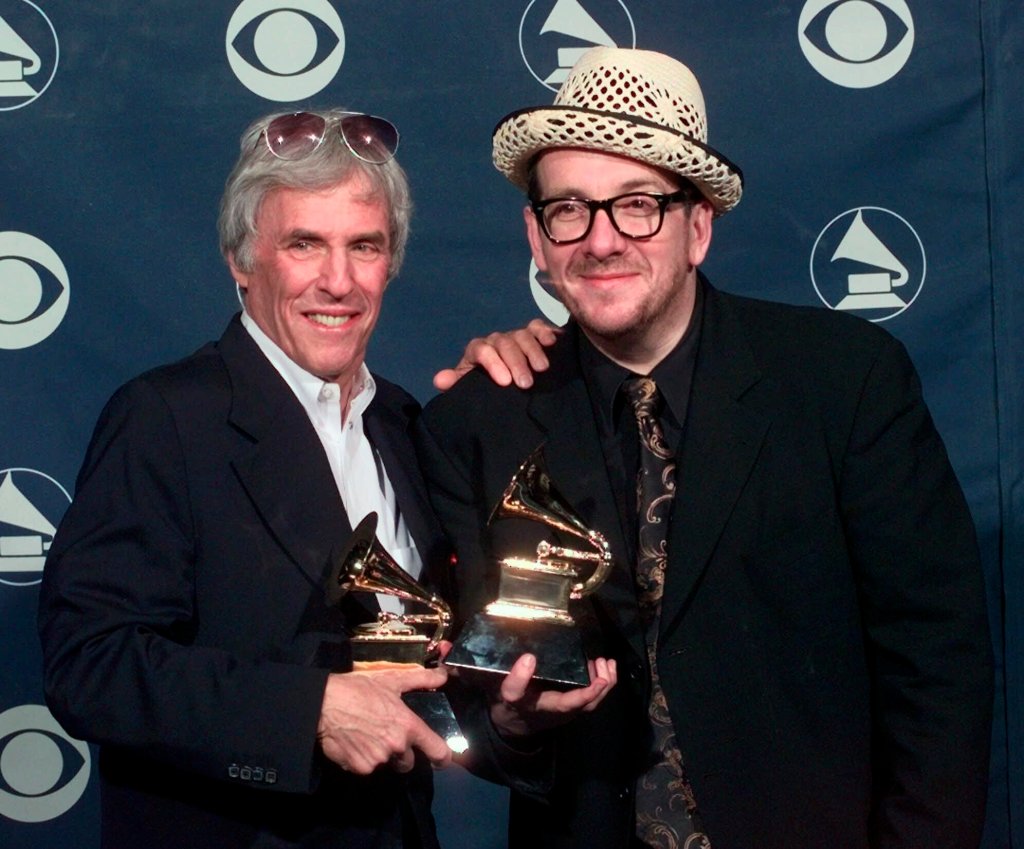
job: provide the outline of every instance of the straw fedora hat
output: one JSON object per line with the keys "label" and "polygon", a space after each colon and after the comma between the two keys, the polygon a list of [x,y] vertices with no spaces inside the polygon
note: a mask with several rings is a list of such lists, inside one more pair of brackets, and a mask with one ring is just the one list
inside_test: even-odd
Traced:
{"label": "straw fedora hat", "polygon": [[661,53],[633,49],[597,47],[588,50],[575,64],[557,94],[553,105],[522,109],[505,116],[496,126],[493,137],[493,163],[509,180],[525,191],[529,166],[536,155],[545,149],[571,147],[618,154],[679,174],[694,184],[713,206],[716,216],[726,213],[740,201],[744,181],[740,169],[707,144],[707,121],[703,96],[697,79],[685,65]]}

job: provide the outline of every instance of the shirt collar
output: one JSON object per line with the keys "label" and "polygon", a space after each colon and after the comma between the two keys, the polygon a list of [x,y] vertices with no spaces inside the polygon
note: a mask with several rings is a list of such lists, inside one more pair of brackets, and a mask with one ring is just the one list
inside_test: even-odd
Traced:
{"label": "shirt collar", "polygon": [[[702,322],[704,297],[702,280],[698,280],[693,311],[687,329],[675,347],[654,367],[649,376],[654,379],[668,409],[680,424],[684,419],[689,397],[690,379],[695,361]],[[606,357],[581,331],[579,337],[579,352],[582,369],[591,396],[596,402],[608,433],[614,432],[619,410],[617,405],[625,402],[619,390],[626,379],[637,375]]]}
{"label": "shirt collar", "polygon": [[[244,309],[241,316],[241,323],[270,362],[292,390],[312,420],[317,421],[319,405],[332,401],[341,401],[337,385],[310,373],[293,361],[256,323]],[[347,420],[352,420],[362,415],[375,395],[376,385],[364,362],[355,375]]]}

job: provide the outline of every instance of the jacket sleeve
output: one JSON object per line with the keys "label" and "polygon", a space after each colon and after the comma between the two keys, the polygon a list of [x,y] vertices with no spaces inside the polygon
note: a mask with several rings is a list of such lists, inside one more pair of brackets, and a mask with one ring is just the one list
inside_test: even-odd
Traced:
{"label": "jacket sleeve", "polygon": [[872,845],[881,849],[971,846],[980,840],[987,784],[993,685],[991,649],[982,576],[971,515],[923,399],[919,380],[902,345],[891,340],[881,348],[864,381],[841,464],[839,490],[847,540],[859,590],[872,683],[873,766],[876,801],[871,824]]}
{"label": "jacket sleeve", "polygon": [[[203,603],[199,570],[204,542],[198,538],[186,459],[171,410],[155,386],[140,378],[115,395],[100,419],[78,480],[76,495],[56,535],[43,575],[39,614],[46,699],[54,715],[71,734],[94,743],[121,748],[190,772],[286,791],[311,792],[316,782],[316,729],[327,672],[243,655],[217,645],[201,645],[198,639],[200,617],[219,615]],[[239,564],[219,563],[217,569],[239,569],[238,581],[248,580]],[[259,623],[247,622],[236,626],[258,635]]]}

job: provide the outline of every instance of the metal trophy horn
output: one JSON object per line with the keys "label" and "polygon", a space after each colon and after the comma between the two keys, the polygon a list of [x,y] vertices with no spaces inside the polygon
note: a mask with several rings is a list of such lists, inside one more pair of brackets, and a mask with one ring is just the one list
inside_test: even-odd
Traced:
{"label": "metal trophy horn", "polygon": [[[535,677],[562,686],[586,686],[590,681],[578,627],[568,609],[569,601],[579,599],[595,591],[609,576],[613,562],[609,544],[601,533],[589,528],[555,488],[546,469],[541,447],[537,449],[521,465],[492,512],[489,523],[502,518],[528,519],[586,541],[594,550],[577,550],[542,541],[537,546],[535,559],[512,557],[500,560],[499,596],[466,624],[445,661],[450,666],[505,674],[524,651],[537,656]],[[588,577],[581,579],[581,567],[593,567]]]}
{"label": "metal trophy horn", "polygon": [[[422,586],[406,572],[383,547],[376,536],[378,514],[372,511],[357,526],[343,554],[333,564],[328,581],[327,592],[328,604],[336,604],[349,592],[364,592],[391,596],[429,608],[429,613],[396,613],[381,611],[376,621],[355,626],[350,636],[354,670],[367,669],[382,663],[407,663],[425,665],[436,660],[438,646],[451,624],[451,610],[445,601]],[[466,751],[468,746],[445,694],[437,691],[406,692],[402,699],[456,752]],[[433,626],[433,632],[429,637],[416,626]]]}

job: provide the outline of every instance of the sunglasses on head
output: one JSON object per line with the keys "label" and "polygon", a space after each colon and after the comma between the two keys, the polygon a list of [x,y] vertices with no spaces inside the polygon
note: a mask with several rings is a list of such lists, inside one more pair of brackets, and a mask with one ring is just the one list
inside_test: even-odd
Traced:
{"label": "sunglasses on head", "polygon": [[361,113],[344,113],[328,117],[306,111],[276,117],[268,123],[261,135],[271,153],[280,159],[292,161],[301,159],[321,147],[331,126],[336,128],[343,143],[354,156],[368,163],[381,165],[393,158],[398,147],[399,133],[393,124],[385,119]]}

